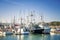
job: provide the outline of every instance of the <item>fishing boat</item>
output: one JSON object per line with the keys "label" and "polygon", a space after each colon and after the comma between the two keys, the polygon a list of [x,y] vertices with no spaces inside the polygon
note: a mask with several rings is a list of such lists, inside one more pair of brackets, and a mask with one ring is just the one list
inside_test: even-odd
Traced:
{"label": "fishing boat", "polygon": [[52,35],[57,34],[55,33],[56,29],[56,28],[51,28],[50,33]]}
{"label": "fishing boat", "polygon": [[[33,16],[32,12],[30,16],[31,16],[31,21],[30,25],[31,23],[30,31],[31,33],[38,34],[42,34],[44,30],[43,27],[43,23],[42,25],[43,21],[42,16],[41,17],[41,22],[40,22],[37,24],[35,24],[35,19],[33,20],[32,18]],[[33,22],[34,21],[34,24]],[[41,24],[40,25],[40,23],[41,23]]]}
{"label": "fishing boat", "polygon": [[29,33],[29,32],[26,27],[22,25],[22,22],[21,25],[16,24],[18,25],[15,24],[15,33],[13,34],[18,35],[28,35]]}
{"label": "fishing boat", "polygon": [[44,27],[44,29],[43,33],[46,34],[50,34],[50,32],[51,28],[49,26],[45,26],[47,27]]}
{"label": "fishing boat", "polygon": [[42,17],[41,19],[41,23],[40,21],[39,25],[35,25],[33,29],[33,25],[32,28],[32,32],[34,33],[45,34],[49,34],[51,29],[48,24],[47,26],[46,24],[43,20],[42,22]]}
{"label": "fishing boat", "polygon": [[30,34],[29,33],[29,32],[26,28],[22,28],[21,30],[21,34],[26,35]]}
{"label": "fishing boat", "polygon": [[13,33],[14,32],[10,32],[8,31],[4,33],[7,35],[12,35]]}
{"label": "fishing boat", "polygon": [[43,29],[40,27],[38,26],[40,25],[36,25],[34,26],[30,29],[31,31],[31,33],[38,34],[42,34],[44,30],[45,29]]}
{"label": "fishing boat", "polygon": [[7,26],[7,28],[4,28],[5,35],[12,35],[13,33],[12,28],[9,27],[11,26]]}
{"label": "fishing boat", "polygon": [[1,32],[0,30],[0,36],[5,36],[5,32]]}
{"label": "fishing boat", "polygon": [[16,35],[28,35],[29,33],[29,31],[25,30],[27,29],[21,28],[16,31],[15,32]]}
{"label": "fishing boat", "polygon": [[60,28],[51,28],[50,34],[60,34]]}
{"label": "fishing boat", "polygon": [[0,28],[0,36],[5,36],[5,32],[3,32]]}

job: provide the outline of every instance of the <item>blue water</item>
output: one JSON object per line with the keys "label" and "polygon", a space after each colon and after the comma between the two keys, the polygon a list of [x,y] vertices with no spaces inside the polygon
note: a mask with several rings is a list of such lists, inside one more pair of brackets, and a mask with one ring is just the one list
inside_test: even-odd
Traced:
{"label": "blue water", "polygon": [[0,40],[60,40],[60,35],[59,34],[57,35],[58,34],[54,35],[42,34],[39,35],[35,34],[31,34],[29,35],[9,35],[3,36],[5,37],[0,36]]}

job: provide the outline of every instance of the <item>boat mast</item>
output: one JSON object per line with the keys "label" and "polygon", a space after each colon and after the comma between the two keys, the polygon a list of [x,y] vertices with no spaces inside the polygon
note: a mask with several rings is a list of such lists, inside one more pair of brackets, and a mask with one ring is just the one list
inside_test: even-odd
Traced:
{"label": "boat mast", "polygon": [[43,16],[41,16],[41,22],[43,22]]}
{"label": "boat mast", "polygon": [[15,17],[14,15],[14,19],[13,22],[15,28]]}
{"label": "boat mast", "polygon": [[33,10],[33,14],[34,12],[33,17],[34,15],[33,21],[35,25],[35,10]]}
{"label": "boat mast", "polygon": [[31,24],[32,22],[32,18],[33,16],[32,11],[30,17],[31,15]]}
{"label": "boat mast", "polygon": [[24,24],[23,24],[25,27],[25,10],[24,13]]}
{"label": "boat mast", "polygon": [[31,10],[31,16],[30,14],[31,20],[30,25],[31,23],[30,27],[31,25],[30,29],[30,33],[32,28],[33,22],[32,24],[32,19],[33,15]]}
{"label": "boat mast", "polygon": [[21,28],[22,26],[22,16],[21,18]]}
{"label": "boat mast", "polygon": [[27,28],[29,24],[29,16],[27,16]]}
{"label": "boat mast", "polygon": [[35,19],[34,16],[36,16],[32,13],[35,13],[35,11],[31,12],[31,13],[30,17],[31,15],[31,24],[35,23]]}
{"label": "boat mast", "polygon": [[44,29],[44,22],[42,14],[41,16],[41,24],[43,27]]}
{"label": "boat mast", "polygon": [[15,17],[14,15],[13,24],[13,28],[15,31]]}

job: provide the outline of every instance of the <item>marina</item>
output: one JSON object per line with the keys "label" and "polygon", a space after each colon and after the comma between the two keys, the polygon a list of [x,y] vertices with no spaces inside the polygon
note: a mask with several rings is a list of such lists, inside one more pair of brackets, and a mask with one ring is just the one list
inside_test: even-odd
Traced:
{"label": "marina", "polygon": [[52,0],[54,1],[50,0],[0,0],[0,40],[60,40],[60,0]]}
{"label": "marina", "polygon": [[[33,19],[33,16],[34,16],[32,13],[30,15],[31,18],[30,18],[31,20],[29,20],[29,18],[28,19],[24,19],[24,21],[26,20],[27,21],[27,23],[23,22],[23,18],[21,17],[20,21],[19,21],[20,23],[17,23],[15,22],[17,20],[15,19],[15,15],[13,19],[13,22],[12,23],[0,23],[0,35],[4,36],[3,35],[29,35],[29,34],[60,34],[60,26],[50,26],[49,23],[47,24],[46,22],[44,22],[43,16],[40,16],[40,22],[39,22],[38,23],[35,21],[36,19]],[[29,20],[28,22],[27,20]],[[29,21],[31,21],[29,22]],[[28,16],[29,17],[29,16]],[[34,21],[34,22],[33,21]],[[52,23],[51,24],[52,24]]]}
{"label": "marina", "polygon": [[[50,33],[50,29],[49,26],[45,26],[45,23],[41,22],[41,24],[34,24],[34,23],[32,23],[32,21],[31,21],[31,24],[28,25],[28,27],[26,26],[22,23],[22,19],[21,19],[21,24],[17,24],[14,22],[13,24],[10,25],[10,24],[7,24],[5,23],[5,25],[3,23],[0,24],[1,27],[0,27],[2,29],[2,32],[5,32],[5,35],[13,35],[13,34],[20,35],[22,34],[24,35],[24,34],[30,34],[30,33],[33,33],[33,34],[47,34]],[[14,20],[15,20],[15,17],[14,17]],[[42,18],[41,18],[41,21],[42,21]],[[27,24],[26,25],[27,25]],[[3,27],[3,28],[2,28]]]}

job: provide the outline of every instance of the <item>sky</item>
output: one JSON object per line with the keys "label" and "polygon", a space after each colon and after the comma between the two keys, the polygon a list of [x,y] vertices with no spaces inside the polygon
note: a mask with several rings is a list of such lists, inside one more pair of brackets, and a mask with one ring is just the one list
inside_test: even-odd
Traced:
{"label": "sky", "polygon": [[58,21],[60,21],[60,0],[0,0],[0,22],[12,22],[10,21],[14,19],[14,15],[16,19],[16,21],[20,20],[21,16],[22,18],[26,18],[26,16],[30,16],[31,13],[31,11],[34,16],[32,17],[36,19],[36,21],[40,21],[40,16],[43,15],[43,18],[45,22]]}

